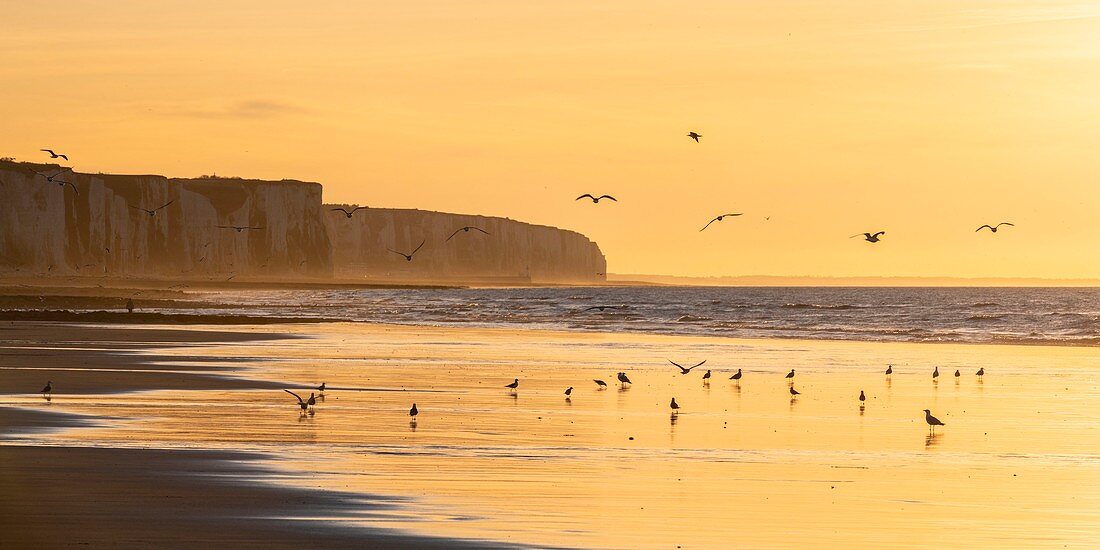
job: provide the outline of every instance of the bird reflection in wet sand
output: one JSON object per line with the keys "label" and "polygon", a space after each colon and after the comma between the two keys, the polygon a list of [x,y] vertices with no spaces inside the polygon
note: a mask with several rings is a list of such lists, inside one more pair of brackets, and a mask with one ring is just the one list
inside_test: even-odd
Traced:
{"label": "bird reflection in wet sand", "polygon": [[936,445],[940,442],[939,439],[943,436],[941,434],[930,433],[926,435],[925,444],[925,449],[930,448]]}

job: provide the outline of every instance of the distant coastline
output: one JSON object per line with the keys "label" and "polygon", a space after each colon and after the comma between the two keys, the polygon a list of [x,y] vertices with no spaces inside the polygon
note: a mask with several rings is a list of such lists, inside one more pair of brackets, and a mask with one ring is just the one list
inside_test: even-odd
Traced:
{"label": "distant coastline", "polygon": [[1100,278],[1067,279],[1028,277],[914,277],[897,276],[887,277],[864,276],[838,277],[814,276],[771,276],[767,275],[695,277],[643,274],[629,274],[607,273],[607,283],[614,285],[628,285],[632,284],[682,286],[732,286],[755,287],[966,287],[1062,287],[1083,288],[1100,287]]}

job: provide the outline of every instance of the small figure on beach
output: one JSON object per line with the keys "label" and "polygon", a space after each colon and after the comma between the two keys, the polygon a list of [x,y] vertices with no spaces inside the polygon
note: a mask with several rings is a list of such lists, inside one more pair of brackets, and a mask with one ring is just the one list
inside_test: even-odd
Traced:
{"label": "small figure on beach", "polygon": [[954,374],[954,376],[956,379],[957,382],[958,380],[958,379],[961,375],[960,370],[957,369]]}
{"label": "small figure on beach", "polygon": [[[307,401],[305,400],[299,395],[289,390],[284,389],[285,392],[290,394],[296,398],[302,414],[304,415],[306,413],[309,406]],[[312,393],[311,396],[312,399]]]}
{"label": "small figure on beach", "polygon": [[607,384],[605,381],[598,379],[593,379],[593,380],[597,385],[599,390],[603,390],[607,388]]}
{"label": "small figure on beach", "polygon": [[923,411],[926,416],[926,422],[929,426],[930,430],[930,433],[934,433],[935,426],[945,426],[945,424],[937,418],[932,415],[931,414],[929,409],[924,409]]}
{"label": "small figure on beach", "polygon": [[858,398],[862,405],[866,400],[866,397],[864,392],[865,391],[861,390]]}
{"label": "small figure on beach", "polygon": [[519,382],[518,378],[511,383],[505,386],[507,388],[513,390],[513,392],[518,388]]}
{"label": "small figure on beach", "polygon": [[669,405],[673,413],[673,414],[677,414],[680,407],[676,401],[674,397],[671,400],[670,405]]}
{"label": "small figure on beach", "polygon": [[935,367],[933,374],[932,372],[932,377],[934,381],[939,377],[939,374],[938,367],[939,366]]}
{"label": "small figure on beach", "polygon": [[628,385],[633,383],[631,381],[628,377],[624,372],[617,373],[617,378],[622,386]]}
{"label": "small figure on beach", "polygon": [[409,416],[415,419],[415,418],[419,413],[418,409],[415,403],[413,403],[411,408],[409,411]]}
{"label": "small figure on beach", "polygon": [[893,372],[893,370],[892,365],[888,365],[888,367],[885,372],[886,376],[891,376]]}
{"label": "small figure on beach", "polygon": [[568,397],[571,396],[572,390],[573,392],[573,387],[571,386],[565,390],[564,395]]}
{"label": "small figure on beach", "polygon": [[709,385],[709,379],[711,378],[712,374],[711,370],[708,369],[704,375],[703,376],[703,384],[705,385]]}
{"label": "small figure on beach", "polygon": [[792,399],[796,396],[800,395],[800,391],[799,393],[793,386],[789,387],[789,392],[792,397]]}
{"label": "small figure on beach", "polygon": [[132,298],[128,298],[125,306],[128,312],[129,313],[133,313],[133,312],[135,308],[135,304]]}
{"label": "small figure on beach", "polygon": [[982,367],[976,372],[976,376],[980,377],[979,378],[983,377],[985,373],[984,371],[984,367]]}
{"label": "small figure on beach", "polygon": [[795,375],[795,371],[796,370],[792,369],[790,371],[785,377],[788,381],[789,384],[793,384],[793,379]]}
{"label": "small figure on beach", "polygon": [[320,394],[324,393],[326,389],[326,384],[327,383],[324,382],[315,388]]}
{"label": "small figure on beach", "polygon": [[742,374],[742,369],[739,368],[736,373],[729,378],[731,380],[740,381],[743,375]]}
{"label": "small figure on beach", "polygon": [[45,396],[49,396],[52,392],[52,381],[48,381],[44,388],[39,392]]}

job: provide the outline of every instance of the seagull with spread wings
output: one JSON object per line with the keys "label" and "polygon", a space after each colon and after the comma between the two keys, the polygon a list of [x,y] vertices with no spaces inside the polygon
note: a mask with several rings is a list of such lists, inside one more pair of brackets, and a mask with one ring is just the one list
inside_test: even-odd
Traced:
{"label": "seagull with spread wings", "polygon": [[261,226],[245,226],[223,225],[218,225],[215,227],[226,229],[232,229],[239,233],[243,232],[245,230],[259,230],[264,228]]}
{"label": "seagull with spread wings", "polygon": [[57,153],[50,149],[40,149],[40,151],[49,153],[52,158],[62,158],[67,161],[70,159],[64,154]]}
{"label": "seagull with spread wings", "polygon": [[741,216],[743,213],[730,213],[726,214],[720,215],[714,218],[705,225],[700,231],[701,232],[708,228],[713,223],[722,221],[726,217],[730,217]]}
{"label": "seagull with spread wings", "polygon": [[348,219],[352,218],[354,213],[359,210],[363,210],[368,208],[367,207],[357,206],[352,208],[350,211],[346,209],[341,207],[335,208],[330,209],[331,212],[336,212],[338,211],[344,213]]}
{"label": "seagull with spread wings", "polygon": [[986,224],[979,227],[975,232],[979,232],[983,229],[988,228],[992,233],[996,233],[1001,226],[1010,226],[1014,227],[1014,224],[1009,222],[1002,222],[993,226]]}
{"label": "seagull with spread wings", "polygon": [[669,360],[669,362],[680,369],[682,375],[689,374],[691,370],[702,365],[706,363],[706,359],[690,367],[686,368],[679,364],[673,361]]}
{"label": "seagull with spread wings", "polygon": [[694,131],[690,131],[686,136],[692,139],[698,143],[700,138],[703,136]]}
{"label": "seagull with spread wings", "polygon": [[599,203],[599,201],[606,198],[617,203],[617,199],[610,195],[604,194],[597,197],[591,194],[587,193],[576,198],[575,200],[580,200],[584,198],[590,198],[594,204]]}
{"label": "seagull with spread wings", "polygon": [[156,208],[151,210],[147,209],[137,206],[133,205],[129,205],[130,207],[147,213],[150,217],[154,217],[157,213],[159,211],[165,208],[174,203],[174,199]]}
{"label": "seagull with spread wings", "polygon": [[426,241],[422,241],[422,243],[414,249],[411,253],[407,254],[388,248],[386,249],[391,252],[399,255],[405,257],[406,260],[410,262],[412,261],[413,257],[424,245]]}
{"label": "seagull with spread wings", "polygon": [[880,241],[880,236],[885,234],[885,231],[880,231],[872,234],[867,232],[851,236],[850,238],[853,238],[863,236],[865,240],[872,243],[876,243]]}
{"label": "seagull with spread wings", "polygon": [[461,232],[467,232],[467,233],[471,230],[475,230],[487,235],[491,234],[480,228],[473,226],[467,226],[461,228],[457,230],[448,237],[444,242],[448,242],[456,235]]}

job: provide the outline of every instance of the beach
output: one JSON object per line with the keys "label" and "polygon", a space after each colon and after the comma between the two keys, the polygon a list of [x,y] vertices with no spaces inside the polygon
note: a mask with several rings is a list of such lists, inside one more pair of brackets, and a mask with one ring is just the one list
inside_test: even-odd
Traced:
{"label": "beach", "polygon": [[[232,526],[245,542],[290,546],[312,529],[344,544],[385,539],[411,545],[509,543],[537,547],[710,548],[820,545],[849,547],[1091,547],[1100,539],[1100,348],[750,339],[351,323],[165,327],[8,322],[1,333],[3,452],[16,458],[33,456],[36,465],[28,470],[24,459],[3,462],[5,487],[17,479],[45,479],[47,485],[91,478],[99,481],[96,499],[85,504],[114,518],[132,513],[119,496],[129,494],[137,475],[157,482],[144,484],[142,514],[160,517],[165,533],[187,531],[183,516],[156,496],[168,480],[218,501],[211,478],[248,488],[255,500],[211,507],[207,518],[188,521]],[[3,517],[21,533],[39,533],[65,518],[70,533],[94,533],[92,517],[20,503],[48,502],[50,494],[27,489],[3,492]],[[313,413],[302,415],[286,388],[307,396],[311,387],[326,382],[329,389]],[[947,424],[930,437],[921,410],[927,408]],[[306,495],[295,507],[274,505],[268,494]],[[707,363],[689,375],[680,375],[667,361]],[[123,477],[118,460],[151,466]],[[802,395],[792,400],[783,374],[795,368],[794,386]],[[35,392],[48,379],[56,385],[49,402]],[[620,388],[615,373],[628,372],[633,384]],[[128,533],[126,521],[112,527],[112,537]],[[413,401],[421,412],[415,423],[406,414]],[[745,373],[739,385],[727,379],[738,367]],[[674,417],[667,406],[673,396],[682,407]],[[156,544],[138,532],[128,542]],[[87,453],[104,453],[110,460],[86,460]],[[611,387],[600,392],[592,379],[604,379]],[[861,389],[869,396],[863,410],[856,399]],[[519,377],[514,394],[502,386]],[[942,376],[934,383],[930,372],[938,366]]]}

